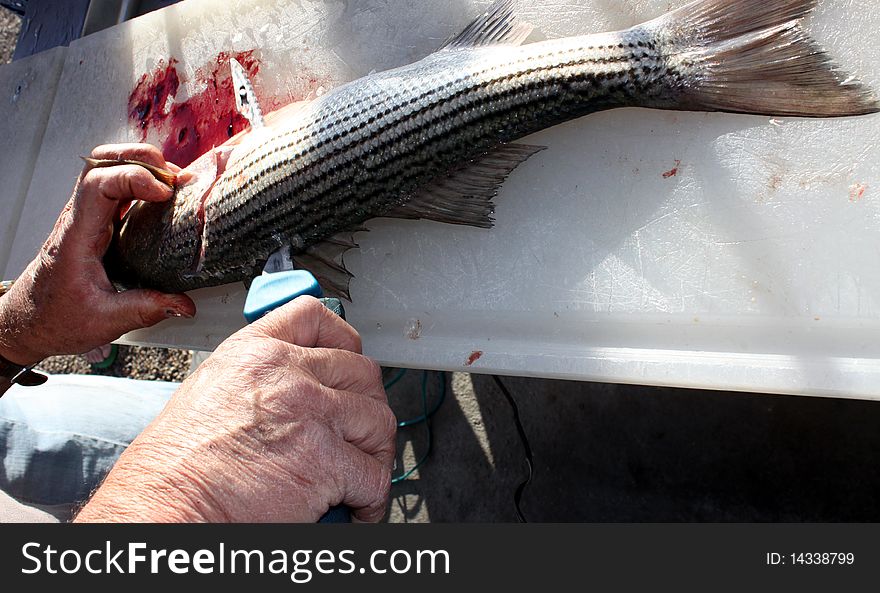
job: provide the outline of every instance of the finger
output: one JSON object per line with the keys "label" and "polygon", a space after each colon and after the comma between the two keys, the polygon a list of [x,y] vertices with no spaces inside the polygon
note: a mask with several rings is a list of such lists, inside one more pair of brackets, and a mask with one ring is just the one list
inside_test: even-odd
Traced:
{"label": "finger", "polygon": [[367,454],[372,455],[390,467],[394,456],[397,420],[387,402],[377,400],[356,392],[328,389],[323,398],[321,416],[329,421],[332,430],[344,440]]}
{"label": "finger", "polygon": [[[97,147],[92,153],[92,159],[115,161],[138,161],[153,166],[162,171],[170,171],[178,176],[173,185],[177,186],[187,183],[193,177],[192,173],[183,169],[174,163],[165,161],[160,150],[154,146],[147,144],[111,144]],[[90,170],[92,166],[88,165],[83,169],[83,176]],[[168,184],[167,180],[162,182]]]}
{"label": "finger", "polygon": [[196,176],[192,171],[182,168],[174,163],[168,162],[166,164],[166,168],[176,175],[175,186],[179,188],[190,183]]}
{"label": "finger", "polygon": [[334,467],[339,468],[344,490],[342,503],[351,509],[354,519],[363,522],[377,522],[382,519],[386,511],[391,482],[391,469],[390,464],[383,463],[348,443],[334,449]]}
{"label": "finger", "polygon": [[164,184],[154,178],[152,174],[144,168],[136,165],[121,165],[112,167],[92,169],[88,171],[78,185],[73,203],[73,230],[86,240],[86,246],[95,238],[103,235],[114,220],[118,208],[123,204],[134,199],[155,202],[167,200],[173,195],[173,191]]}
{"label": "finger", "polygon": [[166,168],[176,175],[175,187],[181,187],[186,185],[191,181],[196,178],[196,174],[189,170],[176,165],[175,163],[167,162],[166,164]]}
{"label": "finger", "polygon": [[126,164],[109,167],[95,168],[88,171],[80,184],[80,194],[86,197],[99,196],[109,200],[122,201],[135,199],[152,202],[158,202],[165,201],[171,197],[173,190],[153,176],[146,168],[131,164]]}
{"label": "finger", "polygon": [[138,329],[152,326],[165,319],[178,317],[192,318],[196,311],[194,302],[185,294],[166,294],[158,291],[145,289],[132,289],[113,295],[107,318],[110,330],[119,335]]}
{"label": "finger", "polygon": [[108,144],[97,147],[91,152],[91,157],[95,159],[105,159],[118,160],[122,159],[133,160],[137,160],[161,168],[166,168],[166,162],[160,150],[156,147],[152,145],[143,143],[122,143],[118,144]]}
{"label": "finger", "polygon": [[293,347],[298,349],[297,356],[323,385],[335,389],[363,393],[381,401],[387,400],[383,385],[381,367],[373,360],[360,354],[343,350],[323,348],[311,348]]}
{"label": "finger", "polygon": [[276,338],[295,345],[311,348],[317,347],[339,349],[357,353],[361,353],[361,343],[360,336],[348,323],[325,307],[315,298],[308,296],[302,296],[279,308],[249,326],[249,331]]}
{"label": "finger", "polygon": [[189,170],[184,169],[176,172],[176,186],[179,187],[185,186],[198,177],[196,174]]}

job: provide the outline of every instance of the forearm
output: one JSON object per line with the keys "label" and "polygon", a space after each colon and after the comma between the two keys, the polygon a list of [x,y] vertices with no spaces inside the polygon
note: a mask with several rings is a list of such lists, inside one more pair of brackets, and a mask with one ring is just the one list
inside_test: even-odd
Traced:
{"label": "forearm", "polygon": [[116,482],[101,486],[75,517],[74,522],[79,523],[175,523],[206,522],[205,518],[192,511],[188,506],[181,506],[177,501],[178,497],[161,484],[136,479],[125,485]]}
{"label": "forearm", "polygon": [[40,361],[44,357],[28,350],[20,339],[20,335],[23,330],[21,314],[16,311],[14,294],[8,293],[0,297],[0,397],[11,387],[18,374],[25,384],[30,384],[26,377],[19,375],[24,371],[23,367],[28,367]]}
{"label": "forearm", "polygon": [[14,346],[14,342],[10,337],[11,332],[6,330],[9,326],[5,323],[2,311],[5,297],[0,297],[0,397],[12,386],[13,382],[22,371],[22,367],[29,365],[31,361],[21,357]]}
{"label": "forearm", "polygon": [[203,522],[223,519],[211,516],[205,506],[201,490],[194,481],[176,477],[176,472],[168,470],[173,464],[164,462],[156,456],[140,449],[136,441],[123,455],[109,475],[75,517],[74,522],[80,523],[103,522],[144,522],[153,523],[176,522]]}
{"label": "forearm", "polygon": [[34,307],[33,303],[26,291],[22,290],[22,285],[17,283],[0,297],[0,356],[16,364],[23,365],[33,365],[46,357],[27,345],[26,334],[34,331],[29,321],[33,317]]}
{"label": "forearm", "polygon": [[80,511],[74,519],[74,523],[176,523],[205,522],[205,519],[173,503],[173,498],[164,488],[153,485],[142,484],[141,487],[118,487],[114,485],[102,486]]}

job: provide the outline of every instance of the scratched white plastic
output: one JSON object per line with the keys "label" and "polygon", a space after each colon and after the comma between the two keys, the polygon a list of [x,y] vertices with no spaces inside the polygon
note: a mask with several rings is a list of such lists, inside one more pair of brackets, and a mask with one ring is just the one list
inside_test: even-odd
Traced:
{"label": "scratched white plastic", "polygon": [[[362,334],[366,353],[392,365],[581,379],[802,394],[878,398],[880,384],[880,117],[819,121],[629,109],[599,114],[532,136],[525,141],[550,147],[514,172],[498,197],[497,226],[489,231],[422,222],[380,220],[357,238],[362,247],[345,258],[355,276],[348,318]],[[66,100],[55,105],[10,265],[22,267],[48,231],[81,165],[76,157],[97,143],[136,138],[126,121],[126,100],[137,78],[171,54],[190,72],[222,51],[262,48],[263,65],[256,86],[294,96],[424,56],[467,22],[486,2],[393,0],[221,2],[192,0],[72,44],[62,80]],[[823,0],[810,28],[845,67],[880,90],[880,19],[875,0]],[[558,0],[553,2],[521,1],[523,16],[539,28],[534,39],[625,28],[685,3],[681,0]],[[200,312],[196,320],[171,322],[126,336],[128,342],[212,348],[242,324],[243,287],[231,286],[195,292]]]}
{"label": "scratched white plastic", "polygon": [[65,48],[58,48],[0,67],[0,153],[0,246],[0,277],[12,277],[3,276],[35,164],[63,65]]}

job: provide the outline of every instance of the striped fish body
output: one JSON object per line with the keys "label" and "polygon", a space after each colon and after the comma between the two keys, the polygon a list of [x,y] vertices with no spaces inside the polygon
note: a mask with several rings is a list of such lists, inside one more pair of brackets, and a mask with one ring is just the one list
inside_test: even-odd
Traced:
{"label": "striped fish body", "polygon": [[519,45],[529,30],[517,24],[509,2],[497,3],[448,46],[414,64],[371,75],[338,88],[278,122],[257,130],[237,144],[200,159],[197,181],[180,189],[171,205],[142,204],[130,211],[107,263],[111,278],[122,284],[180,291],[252,278],[272,252],[289,244],[295,257],[335,291],[347,294],[347,273],[332,258],[354,244],[339,233],[358,229],[367,219],[383,216],[422,218],[483,227],[491,226],[492,198],[508,173],[541,148],[510,143],[532,133],[599,110],[627,106],[820,116],[853,115],[875,111],[878,104],[863,87],[833,72],[825,55],[804,35],[797,20],[813,7],[814,0],[702,0],[631,30]]}

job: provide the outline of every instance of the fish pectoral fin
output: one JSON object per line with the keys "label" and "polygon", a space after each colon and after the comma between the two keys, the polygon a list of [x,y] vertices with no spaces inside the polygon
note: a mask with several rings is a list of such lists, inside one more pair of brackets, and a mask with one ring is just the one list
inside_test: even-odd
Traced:
{"label": "fish pectoral fin", "polygon": [[493,199],[497,194],[501,186],[515,168],[547,147],[512,143],[499,146],[478,158],[467,162],[454,169],[448,174],[437,178],[407,202],[384,214],[385,218],[424,219],[440,222],[485,228],[491,228],[494,222],[491,216],[494,211]]}
{"label": "fish pectoral fin", "polygon": [[294,256],[294,260],[296,267],[306,270],[313,274],[326,294],[351,301],[350,292],[350,282],[353,276],[346,268],[344,264],[344,255],[347,251],[358,247],[353,238],[354,231],[347,231],[331,237],[311,246],[304,251]]}
{"label": "fish pectoral fin", "polygon": [[490,6],[486,12],[475,19],[460,33],[443,44],[440,49],[479,47],[494,45],[521,45],[533,30],[533,25],[519,21],[514,4],[512,0],[498,0]]}

